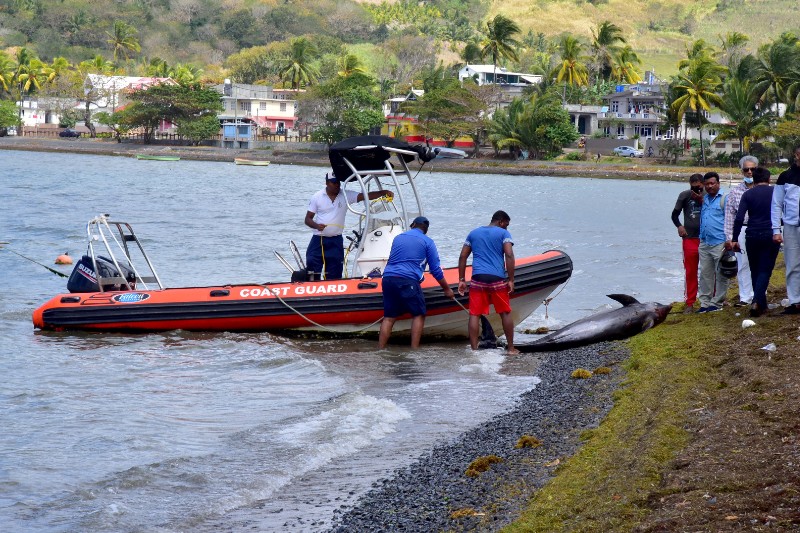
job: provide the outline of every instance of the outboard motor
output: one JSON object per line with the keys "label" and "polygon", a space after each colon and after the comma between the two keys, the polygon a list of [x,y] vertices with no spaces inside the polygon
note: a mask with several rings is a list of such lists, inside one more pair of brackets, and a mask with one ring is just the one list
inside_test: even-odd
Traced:
{"label": "outboard motor", "polygon": [[[97,275],[94,270],[92,259],[89,255],[84,255],[75,266],[68,280],[67,288],[70,293],[78,293],[99,292],[100,288],[97,281]],[[121,264],[122,273],[118,272],[113,262],[106,257],[98,256],[96,261],[100,276],[104,278],[113,277],[124,277],[128,282],[134,289],[136,277],[134,272],[126,266]],[[103,287],[103,291],[114,291],[127,290],[127,286],[123,284],[108,284]]]}

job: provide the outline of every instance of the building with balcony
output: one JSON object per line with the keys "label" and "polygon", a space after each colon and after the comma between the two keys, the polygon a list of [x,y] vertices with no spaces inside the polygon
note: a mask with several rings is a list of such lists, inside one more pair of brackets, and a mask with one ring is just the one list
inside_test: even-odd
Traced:
{"label": "building with balcony", "polygon": [[521,97],[524,89],[525,88],[541,82],[543,78],[541,75],[513,72],[509,71],[503,67],[491,65],[467,65],[459,71],[458,76],[459,80],[472,79],[479,85],[495,85],[500,91],[500,104],[504,106],[511,102],[514,98]]}

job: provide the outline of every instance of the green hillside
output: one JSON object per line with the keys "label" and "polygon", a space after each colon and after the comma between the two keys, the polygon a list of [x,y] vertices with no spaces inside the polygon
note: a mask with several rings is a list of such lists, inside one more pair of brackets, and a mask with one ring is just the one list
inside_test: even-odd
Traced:
{"label": "green hillside", "polygon": [[793,0],[598,0],[591,1],[575,0],[496,0],[491,4],[490,15],[502,14],[517,22],[524,31],[542,32],[549,37],[567,33],[590,40],[592,29],[601,21],[608,20],[622,28],[629,42],[642,60],[642,68],[655,71],[660,76],[675,73],[678,59],[684,58],[687,44],[701,38],[719,47],[721,35],[736,31],[749,36],[751,50],[787,31],[800,35],[800,17],[791,14],[796,13],[797,2]]}
{"label": "green hillside", "polygon": [[[359,56],[371,71],[387,64],[382,54],[394,54],[398,42],[427,36],[433,43],[419,45],[428,53],[434,53],[447,63],[455,62],[466,41],[477,39],[480,22],[501,13],[520,25],[523,35],[542,33],[548,41],[567,33],[588,42],[593,28],[606,19],[619,26],[642,61],[641,70],[655,70],[660,77],[674,73],[678,59],[684,57],[687,44],[699,38],[719,46],[719,36],[735,30],[750,37],[749,51],[787,31],[800,32],[800,24],[796,15],[797,0],[469,0],[429,0],[423,3],[410,0],[368,0],[360,2],[345,0],[0,0],[0,51],[11,52],[25,46],[46,62],[61,56],[76,64],[102,54],[106,59],[129,63],[126,69],[159,58],[172,64],[190,64],[201,68],[213,78],[224,74],[230,56],[255,47],[285,45],[293,36],[311,36],[322,53],[341,55],[345,49]],[[113,34],[117,20],[133,28],[140,50],[118,50],[124,57],[114,58]]]}

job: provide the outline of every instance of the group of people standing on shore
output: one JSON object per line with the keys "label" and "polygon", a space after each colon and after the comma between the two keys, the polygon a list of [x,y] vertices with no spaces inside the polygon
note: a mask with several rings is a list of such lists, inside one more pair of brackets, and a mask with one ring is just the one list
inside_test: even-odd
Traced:
{"label": "group of people standing on shore", "polygon": [[[472,273],[470,281],[468,330],[471,347],[477,350],[480,326],[480,316],[488,314],[490,304],[500,316],[506,338],[506,353],[519,354],[514,345],[514,326],[511,314],[510,295],[513,291],[515,264],[512,235],[507,230],[511,220],[505,211],[496,211],[488,225],[477,228],[470,232],[463,245],[458,264],[459,278],[458,293],[464,295],[467,288],[466,272],[467,260],[472,255]],[[387,265],[381,274],[384,312],[379,335],[379,349],[387,345],[395,322],[402,315],[411,315],[411,348],[417,348],[421,341],[427,309],[421,284],[426,267],[442,288],[446,297],[454,299],[455,294],[445,279],[435,242],[427,235],[431,223],[425,216],[414,218],[408,230],[393,239]],[[326,280],[341,279],[343,273],[344,249],[342,236],[348,203],[364,201],[364,195],[349,191],[342,191],[340,181],[335,174],[327,174],[325,188],[317,192],[310,200],[304,223],[314,231],[306,252],[306,266],[309,271],[323,274]],[[369,192],[368,201],[384,196],[393,197],[393,192],[386,190]]]}
{"label": "group of people standing on shore", "polygon": [[[721,192],[719,176],[715,171],[689,176],[689,189],[680,193],[672,213],[672,220],[682,240],[685,274],[685,313],[704,313],[722,310],[734,270],[737,278],[739,298],[733,306],[750,307],[750,316],[761,316],[767,309],[766,291],[782,243],[786,268],[786,286],[789,303],[782,314],[800,314],[800,144],[793,150],[793,160],[789,169],[781,173],[774,187],[770,186],[771,175],[768,169],[760,166],[757,157],[745,156],[738,162],[743,179],[726,195]],[[698,299],[700,307],[695,311],[694,304]]]}

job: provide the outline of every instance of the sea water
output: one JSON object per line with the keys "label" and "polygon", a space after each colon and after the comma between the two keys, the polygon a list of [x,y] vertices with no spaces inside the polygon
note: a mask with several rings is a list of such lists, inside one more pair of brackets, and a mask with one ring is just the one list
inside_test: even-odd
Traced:
{"label": "sea water", "polygon": [[[325,169],[293,165],[237,166],[232,163],[140,161],[122,157],[3,151],[0,187],[0,241],[11,242],[0,254],[0,522],[4,531],[114,531],[325,530],[336,508],[351,506],[375,481],[414,460],[428,449],[513,406],[518,395],[537,386],[537,357],[506,358],[500,349],[472,353],[465,342],[430,343],[413,352],[399,344],[378,352],[375,340],[286,338],[269,334],[167,332],[152,334],[53,333],[33,331],[30,314],[37,306],[65,289],[65,280],[8,250],[69,273],[71,267],[55,267],[53,259],[67,250],[76,260],[86,249],[85,222],[101,213],[130,222],[148,251],[164,284],[171,287],[288,280],[289,274],[273,255],[273,249],[290,258],[289,242],[294,240],[303,253],[311,232],[303,224],[309,197],[324,186]],[[517,257],[554,249],[565,250],[574,262],[573,276],[547,307],[541,307],[516,329],[559,326],[616,304],[604,295],[624,292],[643,300],[678,301],[683,291],[680,243],[669,214],[684,183],[428,172],[434,160],[415,176],[444,266],[455,266],[465,235],[499,208],[509,212]]]}

